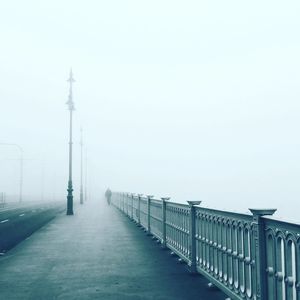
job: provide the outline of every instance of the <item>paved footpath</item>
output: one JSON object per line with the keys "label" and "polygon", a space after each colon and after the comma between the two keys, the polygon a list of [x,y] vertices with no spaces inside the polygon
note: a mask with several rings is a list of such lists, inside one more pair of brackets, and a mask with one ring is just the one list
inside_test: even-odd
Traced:
{"label": "paved footpath", "polygon": [[220,291],[207,288],[207,282],[202,276],[193,276],[188,273],[184,264],[178,263],[176,258],[170,255],[169,250],[164,250],[131,221],[113,207],[109,207],[104,203],[94,203],[90,202],[76,208],[74,216],[60,215],[13,249],[0,259],[0,299],[7,300],[28,299],[32,300],[77,299],[81,300],[94,299],[146,300],[150,299],[161,300],[193,299],[202,300],[217,300],[226,298]]}

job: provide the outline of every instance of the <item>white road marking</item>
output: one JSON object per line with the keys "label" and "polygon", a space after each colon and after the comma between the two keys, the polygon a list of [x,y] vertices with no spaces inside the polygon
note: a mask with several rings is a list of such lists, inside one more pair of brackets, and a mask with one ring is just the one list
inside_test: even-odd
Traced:
{"label": "white road marking", "polygon": [[25,213],[21,214],[19,216],[21,217],[25,215]]}
{"label": "white road marking", "polygon": [[4,219],[6,220],[2,220],[0,223],[5,223],[9,221],[9,219]]}

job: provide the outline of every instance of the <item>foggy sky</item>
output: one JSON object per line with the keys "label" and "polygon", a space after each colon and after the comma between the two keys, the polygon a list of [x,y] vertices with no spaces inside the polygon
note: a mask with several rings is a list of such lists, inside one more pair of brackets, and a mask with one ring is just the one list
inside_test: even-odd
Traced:
{"label": "foggy sky", "polygon": [[[175,201],[202,200],[204,206],[245,212],[248,207],[278,207],[278,216],[299,220],[298,214],[300,193],[300,144],[299,140],[300,117],[300,1],[295,1],[100,1],[1,1],[0,35],[1,39],[0,56],[1,142],[21,144],[24,149],[24,192],[28,199],[38,197],[62,199],[66,198],[68,151],[68,113],[66,103],[68,95],[68,75],[71,66],[74,73],[74,99],[76,110],[74,114],[74,185],[75,202],[79,197],[79,152],[80,126],[83,126],[84,140],[88,155],[89,190],[94,200],[100,199],[102,191],[109,185],[112,190],[147,193],[159,196],[171,196]],[[10,194],[18,194],[18,153],[17,149],[0,146],[0,190]]]}

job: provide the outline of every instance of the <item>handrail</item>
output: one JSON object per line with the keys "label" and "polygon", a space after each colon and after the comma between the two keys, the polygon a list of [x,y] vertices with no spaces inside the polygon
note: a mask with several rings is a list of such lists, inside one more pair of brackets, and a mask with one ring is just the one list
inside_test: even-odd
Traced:
{"label": "handrail", "polygon": [[198,201],[189,201],[188,205],[168,201],[168,198],[159,199],[139,194],[113,192],[111,203],[125,214],[161,243],[163,248],[168,248],[188,264],[190,272],[203,274],[212,283],[223,291],[232,299],[240,300],[244,299],[251,300],[300,300],[300,225],[271,219],[264,216],[272,215],[276,210],[272,209],[250,209],[251,215],[200,207]]}

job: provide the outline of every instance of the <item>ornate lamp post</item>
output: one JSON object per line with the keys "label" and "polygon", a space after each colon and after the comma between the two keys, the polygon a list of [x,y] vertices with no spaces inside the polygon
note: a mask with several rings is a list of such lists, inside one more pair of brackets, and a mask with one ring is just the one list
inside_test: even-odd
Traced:
{"label": "ornate lamp post", "polygon": [[84,199],[86,203],[88,197],[87,196],[87,171],[88,173],[87,166],[87,150],[85,146],[85,179],[84,186],[85,184],[84,189]]}
{"label": "ornate lamp post", "polygon": [[70,112],[70,117],[69,146],[69,174],[68,187],[67,192],[68,190],[67,201],[67,215],[73,215],[73,195],[72,174],[72,143],[73,145],[72,138],[72,114],[75,109],[74,108],[73,98],[72,89],[72,85],[75,81],[73,77],[72,69],[71,68],[68,81],[70,85],[68,102],[66,103]]}
{"label": "ornate lamp post", "polygon": [[80,179],[80,204],[83,204],[83,142],[82,131],[82,127],[81,130],[81,138],[80,142],[81,150],[81,157],[80,172],[81,170]]}

